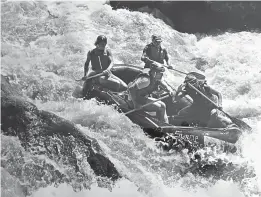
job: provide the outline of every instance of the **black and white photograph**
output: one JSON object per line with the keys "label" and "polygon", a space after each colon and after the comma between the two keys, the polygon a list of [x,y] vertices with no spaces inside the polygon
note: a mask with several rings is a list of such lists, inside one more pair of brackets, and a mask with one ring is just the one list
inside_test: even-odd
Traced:
{"label": "black and white photograph", "polygon": [[14,0],[1,0],[1,197],[261,197],[261,1],[128,1],[94,0],[77,1],[35,0],[18,1]]}

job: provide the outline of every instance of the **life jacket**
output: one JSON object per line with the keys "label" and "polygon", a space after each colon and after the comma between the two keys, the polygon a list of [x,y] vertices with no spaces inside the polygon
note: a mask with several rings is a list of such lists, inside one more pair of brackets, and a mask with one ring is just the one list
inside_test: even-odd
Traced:
{"label": "life jacket", "polygon": [[[151,43],[147,45],[146,44],[145,50],[148,57],[150,59],[159,63],[164,64],[164,59],[166,59],[167,53],[166,49],[161,47],[160,47],[158,52],[158,49]],[[146,64],[147,66],[147,63]]]}
{"label": "life jacket", "polygon": [[[201,107],[203,106],[209,108],[207,109],[212,109],[213,107],[214,106],[201,95],[193,89],[187,86],[185,88],[187,93],[193,100],[193,105],[198,105],[196,106]],[[215,102],[215,98],[213,94],[210,93],[210,87],[204,81],[204,83],[200,85],[197,87],[195,87],[211,100]]]}
{"label": "life jacket", "polygon": [[89,52],[92,66],[92,70],[97,71],[101,71],[106,70],[109,66],[111,62],[110,58],[109,60],[110,51],[106,48],[105,49],[102,53],[95,48],[96,49],[94,49]]}
{"label": "life jacket", "polygon": [[129,83],[128,86],[129,91],[134,92],[137,96],[141,96],[145,97],[152,93],[157,87],[157,82],[152,82],[151,78],[148,74],[142,73],[138,75],[134,81]]}

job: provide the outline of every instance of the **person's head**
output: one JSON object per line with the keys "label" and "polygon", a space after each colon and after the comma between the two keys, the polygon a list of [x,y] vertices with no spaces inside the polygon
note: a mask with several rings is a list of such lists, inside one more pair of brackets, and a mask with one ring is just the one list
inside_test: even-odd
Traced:
{"label": "person's head", "polygon": [[198,82],[197,78],[193,75],[192,74],[188,74],[185,78],[184,83],[189,83],[194,86],[197,87],[198,87]]}
{"label": "person's head", "polygon": [[165,68],[161,65],[157,63],[152,63],[150,67],[150,69],[149,73],[152,78],[157,81],[160,81],[162,78],[165,71]]}
{"label": "person's head", "polygon": [[154,46],[159,47],[161,45],[162,39],[159,35],[152,35],[152,42]]}
{"label": "person's head", "polygon": [[106,36],[100,35],[99,35],[96,40],[95,43],[96,48],[100,50],[104,50],[107,44],[107,40]]}

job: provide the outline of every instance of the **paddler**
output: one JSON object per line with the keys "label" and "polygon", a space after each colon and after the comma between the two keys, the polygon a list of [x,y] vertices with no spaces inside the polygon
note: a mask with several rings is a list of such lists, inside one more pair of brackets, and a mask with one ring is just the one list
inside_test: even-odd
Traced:
{"label": "paddler", "polygon": [[[219,128],[226,127],[233,122],[221,112],[222,108],[222,95],[216,90],[207,85],[206,80],[200,80],[196,78],[193,74],[188,74],[185,78],[184,83],[179,86],[176,94],[175,99],[179,99],[187,95],[188,95],[193,99],[193,103],[189,106],[186,107],[179,111],[178,115],[179,119],[185,120],[189,124],[193,123],[197,123],[201,126],[214,127]],[[217,97],[218,110],[208,101],[192,88],[188,84],[188,83],[196,88],[211,100],[215,102]]]}
{"label": "paddler", "polygon": [[[107,38],[103,35],[99,35],[95,41],[95,45],[96,47],[88,52],[87,57],[84,68],[84,76],[82,79],[84,80],[91,76],[101,73],[105,74],[104,75],[96,78],[94,78],[93,82],[99,84],[104,87],[114,91],[118,91],[118,92],[127,90],[127,84],[119,78],[111,73],[111,69],[113,66],[113,57],[111,51],[106,47],[107,43]],[[86,94],[88,90],[88,86],[87,83],[91,83],[87,80],[84,84],[83,89],[83,95],[87,95]],[[88,66],[91,61],[91,67]]]}
{"label": "paddler", "polygon": [[144,68],[150,68],[150,64],[154,61],[160,63],[160,64],[164,64],[164,59],[169,69],[173,67],[170,64],[170,58],[166,48],[162,47],[161,42],[162,44],[162,40],[161,36],[157,35],[152,35],[152,41],[151,43],[146,45],[143,51],[143,53],[141,59],[145,64]]}
{"label": "paddler", "polygon": [[[135,108],[138,108],[148,103],[157,100],[149,95],[154,91],[158,89],[158,87],[162,88],[168,92],[172,96],[176,95],[175,94],[170,86],[169,87],[163,79],[162,79],[165,68],[160,64],[155,62],[150,64],[150,68],[145,68],[142,73],[138,75],[134,81],[128,84],[128,89],[130,97],[133,103]],[[160,121],[168,123],[168,118],[166,112],[166,107],[165,103],[161,101],[158,101],[144,108],[144,111],[152,112],[156,112],[156,116]]]}

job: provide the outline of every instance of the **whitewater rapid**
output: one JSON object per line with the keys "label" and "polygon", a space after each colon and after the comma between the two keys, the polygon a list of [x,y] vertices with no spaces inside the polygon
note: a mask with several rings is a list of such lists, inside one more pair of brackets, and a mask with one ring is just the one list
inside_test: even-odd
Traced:
{"label": "whitewater rapid", "polygon": [[[93,183],[91,189],[75,192],[71,186],[63,184],[56,186],[51,186],[35,189],[31,195],[35,197],[50,196],[64,197],[69,196],[149,196],[154,197],[163,196],[170,197],[174,196],[197,197],[218,197],[243,196],[256,197],[261,195],[261,161],[258,156],[261,149],[261,68],[261,34],[252,32],[226,33],[216,36],[206,36],[198,40],[195,35],[177,32],[160,20],[148,14],[137,12],[132,12],[124,9],[114,10],[103,2],[44,2],[29,1],[25,2],[2,2],[2,18],[1,74],[12,76],[11,83],[19,84],[24,95],[40,109],[50,111],[75,123],[87,135],[96,139],[108,157],[113,162],[123,178],[117,181],[110,191],[106,188],[98,187],[98,183]],[[185,72],[193,71],[202,72],[206,75],[209,84],[222,93],[224,101],[224,110],[234,116],[241,118],[253,127],[253,133],[242,137],[237,145],[241,150],[241,154],[236,155],[213,153],[212,160],[221,158],[232,162],[240,167],[246,167],[253,170],[256,176],[251,178],[243,177],[241,181],[227,180],[216,180],[193,175],[189,173],[182,177],[177,173],[185,167],[189,160],[188,155],[165,152],[156,147],[154,141],[146,136],[140,128],[123,115],[119,113],[111,106],[99,105],[93,100],[89,101],[81,101],[72,97],[72,92],[80,83],[75,82],[74,78],[81,78],[83,74],[83,67],[88,50],[92,49],[97,35],[102,34],[108,36],[108,45],[111,49],[116,63],[124,63],[142,66],[140,59],[143,48],[150,40],[152,33],[162,34],[163,44],[168,50],[171,57],[171,61],[175,68]],[[2,137],[2,142],[14,157],[18,149],[22,149],[21,145],[12,137]],[[168,70],[165,76],[169,82],[175,88],[183,81],[184,76]],[[10,196],[24,196],[22,191],[11,184],[6,184],[1,190],[10,190]],[[194,58],[203,58],[208,64],[198,64],[194,61],[187,61]],[[3,179],[7,183],[12,180],[17,181],[15,177]],[[25,154],[25,158],[30,161],[34,156]]]}

